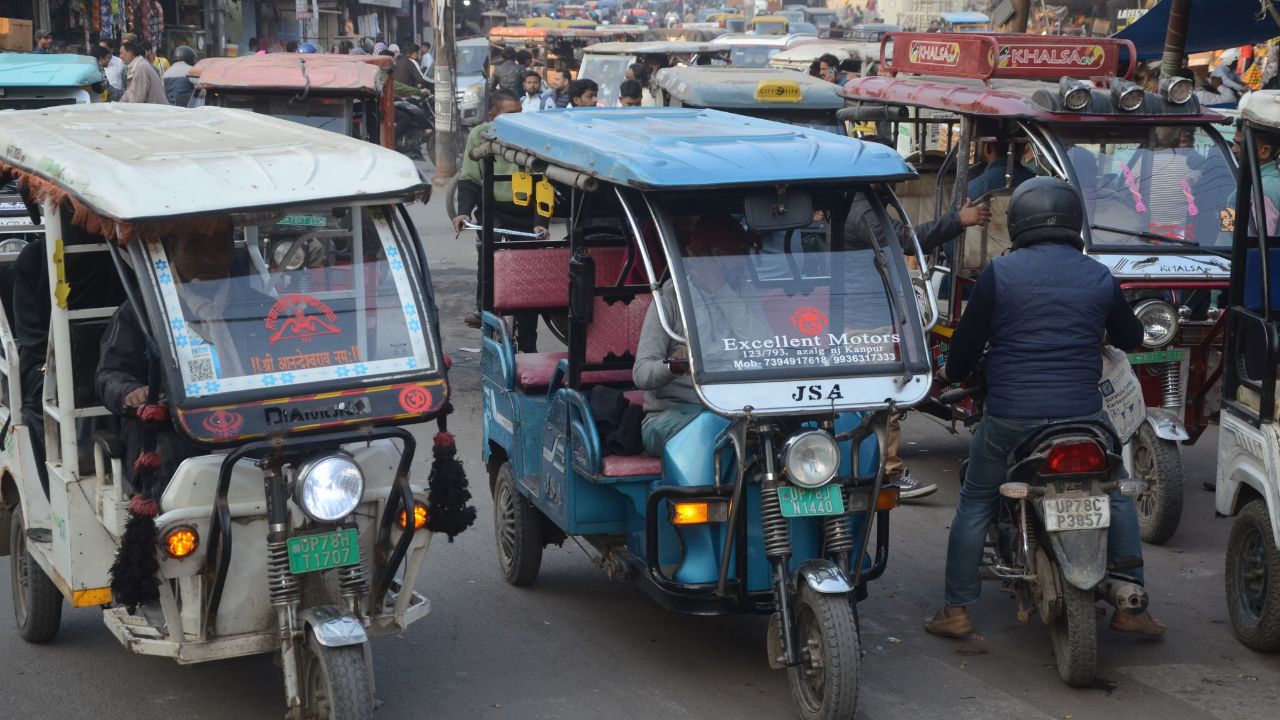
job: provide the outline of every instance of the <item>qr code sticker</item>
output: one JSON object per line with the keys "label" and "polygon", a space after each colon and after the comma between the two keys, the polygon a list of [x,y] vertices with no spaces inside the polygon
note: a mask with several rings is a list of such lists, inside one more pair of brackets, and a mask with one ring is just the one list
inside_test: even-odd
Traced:
{"label": "qr code sticker", "polygon": [[1115,392],[1114,387],[1110,381],[1111,380],[1106,380],[1101,383],[1100,388],[1101,392],[1104,397],[1108,397]]}
{"label": "qr code sticker", "polygon": [[189,382],[205,382],[217,380],[213,361],[210,356],[191,358],[187,364],[187,373]]}

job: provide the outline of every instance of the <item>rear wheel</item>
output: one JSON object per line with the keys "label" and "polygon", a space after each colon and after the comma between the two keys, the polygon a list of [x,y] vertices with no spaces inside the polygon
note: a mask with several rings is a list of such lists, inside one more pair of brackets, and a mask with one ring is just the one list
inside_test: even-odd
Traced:
{"label": "rear wheel", "polygon": [[1083,591],[1061,579],[1062,612],[1050,627],[1057,668],[1061,678],[1068,686],[1081,687],[1090,684],[1095,678],[1097,654],[1096,597],[1093,590]]}
{"label": "rear wheel", "polygon": [[849,596],[842,594],[819,594],[802,581],[795,600],[794,613],[800,664],[787,669],[790,690],[803,720],[852,720],[856,713],[860,659],[858,626],[854,608]]}
{"label": "rear wheel", "polygon": [[1148,481],[1149,489],[1135,500],[1143,540],[1152,544],[1162,544],[1172,537],[1180,522],[1183,505],[1183,468],[1178,443],[1159,438],[1150,424],[1143,422],[1135,436],[1133,454],[1133,476]]}
{"label": "rear wheel", "polygon": [[11,583],[16,624],[21,638],[32,643],[46,643],[53,639],[59,630],[63,598],[60,592],[28,551],[28,537],[20,504],[14,508],[10,526],[11,572]]}
{"label": "rear wheel", "polygon": [[1245,505],[1233,524],[1228,543],[1226,561],[1226,590],[1230,619],[1237,638],[1249,648],[1263,652],[1280,651],[1280,555],[1265,502],[1261,499],[1255,499]]}
{"label": "rear wheel", "polygon": [[303,692],[303,716],[309,720],[372,720],[375,707],[369,667],[365,660],[364,646],[326,647],[308,635],[304,645]]}
{"label": "rear wheel", "polygon": [[494,503],[496,542],[498,558],[505,580],[512,585],[523,586],[532,584],[536,579],[541,564],[543,545],[541,513],[516,489],[510,463],[502,463],[496,475],[494,490]]}
{"label": "rear wheel", "polygon": [[569,322],[568,315],[563,313],[544,313],[542,316],[543,321],[551,332],[558,340],[566,345],[568,344]]}

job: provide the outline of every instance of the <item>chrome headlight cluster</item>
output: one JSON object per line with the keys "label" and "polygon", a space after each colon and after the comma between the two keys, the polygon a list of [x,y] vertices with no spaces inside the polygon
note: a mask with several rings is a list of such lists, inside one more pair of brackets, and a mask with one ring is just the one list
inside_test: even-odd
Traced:
{"label": "chrome headlight cluster", "polygon": [[362,472],[351,456],[344,453],[337,453],[316,458],[302,467],[298,475],[294,496],[296,502],[308,517],[318,522],[337,522],[354,511],[361,501],[364,489],[364,480]]}
{"label": "chrome headlight cluster", "polygon": [[820,430],[809,430],[797,434],[787,440],[782,449],[784,471],[794,484],[806,488],[815,488],[826,484],[836,475],[840,463],[839,448],[834,438],[828,432]]}
{"label": "chrome headlight cluster", "polygon": [[461,104],[480,104],[484,87],[482,83],[477,83],[470,86],[463,92]]}
{"label": "chrome headlight cluster", "polygon": [[1144,337],[1143,344],[1151,348],[1159,348],[1168,345],[1175,339],[1179,326],[1179,318],[1178,311],[1170,304],[1160,300],[1152,299],[1147,299],[1137,303],[1134,307],[1134,313],[1142,323],[1144,328]]}

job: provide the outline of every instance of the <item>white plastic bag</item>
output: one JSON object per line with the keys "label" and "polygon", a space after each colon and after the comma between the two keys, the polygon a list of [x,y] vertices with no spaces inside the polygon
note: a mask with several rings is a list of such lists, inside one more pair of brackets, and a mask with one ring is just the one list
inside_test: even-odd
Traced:
{"label": "white plastic bag", "polygon": [[1126,443],[1136,432],[1146,417],[1146,408],[1140,384],[1128,360],[1126,353],[1108,344],[1102,348],[1102,375],[1099,385],[1103,400],[1104,408],[1121,441]]}

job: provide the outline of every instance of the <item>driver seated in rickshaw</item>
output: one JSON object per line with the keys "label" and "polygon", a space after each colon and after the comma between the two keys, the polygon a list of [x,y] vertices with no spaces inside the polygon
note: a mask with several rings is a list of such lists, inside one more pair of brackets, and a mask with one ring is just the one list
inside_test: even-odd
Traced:
{"label": "driver seated in rickshaw", "polygon": [[[271,297],[253,288],[247,276],[233,274],[234,256],[230,223],[222,222],[211,234],[165,239],[162,243],[173,273],[172,279],[187,326],[185,341],[205,351],[219,377],[243,375],[250,369],[242,366],[245,359],[256,356],[270,344],[263,322],[274,305]],[[158,352],[145,333],[130,303],[123,303],[114,315],[103,338],[96,382],[98,396],[104,406],[121,419],[121,437],[125,446],[125,467],[127,476],[142,446],[142,425],[137,417],[137,409],[147,402],[152,382],[161,397],[166,391],[163,373],[153,374],[151,356]],[[185,458],[204,453],[199,447],[178,435],[170,424],[155,437],[161,461],[160,478],[169,478]]]}
{"label": "driver seated in rickshaw", "polygon": [[[772,331],[762,311],[760,301],[752,285],[746,281],[748,237],[741,223],[728,215],[707,215],[699,218],[693,227],[685,254],[685,270],[689,276],[698,328],[715,328],[718,334],[734,338],[771,336]],[[672,339],[661,326],[655,302],[647,311],[639,338],[633,372],[634,385],[645,391],[642,436],[646,453],[660,458],[667,442],[704,409],[688,372],[688,347]],[[658,299],[675,332],[682,335],[686,332],[680,320],[674,285],[669,279],[663,286]],[[703,357],[715,356],[716,347],[703,347]]]}

